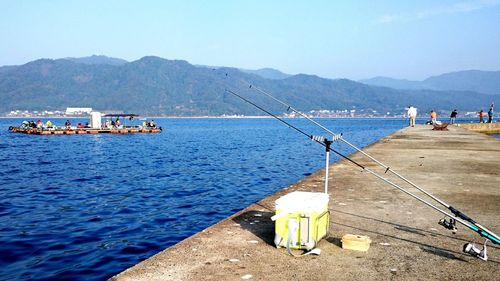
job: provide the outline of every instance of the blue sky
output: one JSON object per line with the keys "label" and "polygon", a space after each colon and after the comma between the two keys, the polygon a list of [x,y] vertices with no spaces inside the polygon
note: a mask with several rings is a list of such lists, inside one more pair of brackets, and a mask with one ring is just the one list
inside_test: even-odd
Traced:
{"label": "blue sky", "polygon": [[131,61],[147,55],[154,55],[169,59],[182,59],[194,64],[228,66],[251,69],[270,67],[292,74],[305,73],[330,78],[362,79],[380,75],[398,78],[419,79],[447,72],[472,69],[489,70],[500,70],[500,0],[428,1],[338,1],[206,0],[163,1],[69,0],[52,1],[0,0],[0,65],[18,65],[40,58],[80,57],[95,54],[121,58]]}

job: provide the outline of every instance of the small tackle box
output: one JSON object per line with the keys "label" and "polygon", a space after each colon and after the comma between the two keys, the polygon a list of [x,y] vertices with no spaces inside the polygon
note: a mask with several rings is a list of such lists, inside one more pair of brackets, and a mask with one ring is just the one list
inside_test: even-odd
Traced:
{"label": "small tackle box", "polygon": [[347,234],[342,237],[341,242],[342,240],[342,248],[347,249],[359,251],[367,251],[369,248],[371,243],[371,239],[367,236],[348,234]]}

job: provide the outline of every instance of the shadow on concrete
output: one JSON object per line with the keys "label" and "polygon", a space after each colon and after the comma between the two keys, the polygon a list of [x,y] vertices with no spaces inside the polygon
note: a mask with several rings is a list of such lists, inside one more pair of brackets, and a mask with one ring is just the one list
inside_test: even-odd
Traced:
{"label": "shadow on concrete", "polygon": [[[274,240],[275,232],[274,223],[271,219],[275,212],[270,211],[262,211],[250,210],[231,219],[235,222],[239,224],[242,228],[254,234],[267,244],[275,248]],[[465,262],[470,262],[462,257],[471,257],[461,252],[449,250],[424,243],[388,234],[362,228],[355,226],[344,224],[338,222],[330,221],[331,224],[347,227],[361,231],[402,241],[418,245],[421,250],[425,252],[449,259]],[[449,236],[426,230],[411,227],[364,216],[336,210],[330,211],[340,213],[391,225],[397,230],[407,232],[421,236],[440,236],[452,239],[466,242],[470,241],[451,236]],[[342,246],[341,238],[330,236],[325,239],[330,243],[341,248]],[[500,262],[490,259],[489,262],[500,264]],[[494,246],[491,248],[498,248]]]}
{"label": "shadow on concrete", "polygon": [[[450,259],[457,260],[465,262],[467,262],[465,259],[461,258],[458,257],[451,253],[447,250],[443,250],[439,248],[434,247],[430,247],[422,246],[420,247],[419,247],[422,251],[439,256]],[[463,254],[462,254],[462,255],[466,256]]]}
{"label": "shadow on concrete", "polygon": [[[398,225],[398,226],[393,227],[398,230],[403,231],[414,234],[421,236],[427,236],[426,234],[422,233],[423,231],[419,229],[402,225]],[[433,236],[435,235],[430,235]]]}
{"label": "shadow on concrete", "polygon": [[388,234],[383,233],[354,226],[335,222],[331,222],[334,224],[358,230],[363,232],[376,234],[377,235],[386,237],[418,245],[422,250],[427,249],[426,252],[438,255],[449,259],[458,260],[464,262],[468,262],[465,259],[457,257],[456,255],[461,256],[468,256],[463,253],[449,250],[441,248],[420,242],[408,239],[403,238]]}
{"label": "shadow on concrete", "polygon": [[[446,258],[460,261],[465,262],[470,262],[461,257],[467,257],[471,258],[471,256],[462,252],[453,251],[416,241],[399,237],[392,235],[383,233],[354,226],[335,222],[330,223],[334,224],[354,229],[365,232],[371,233],[389,238],[406,242],[418,245],[420,249],[426,252]],[[494,263],[496,264],[500,264],[499,261],[489,259],[488,262]]]}
{"label": "shadow on concrete", "polygon": [[342,243],[341,238],[330,236],[326,238],[326,242],[327,240],[328,242],[337,246],[340,248],[342,248]]}
{"label": "shadow on concrete", "polygon": [[[338,210],[330,210],[333,212],[353,216],[359,218],[370,220],[390,225],[394,226],[395,229],[423,236],[429,235],[433,237],[438,237],[438,236],[459,241],[466,242],[470,242],[470,240],[466,240],[455,236],[447,235],[432,231],[415,228],[400,224],[395,223],[374,218],[361,215]],[[500,249],[500,247],[493,245],[487,247],[495,248],[496,249]],[[437,227],[442,227],[436,222]],[[462,229],[468,231],[467,227]]]}
{"label": "shadow on concrete", "polygon": [[[369,232],[383,236],[419,245],[422,250],[426,252],[450,259],[458,260],[466,262],[468,261],[454,255],[456,254],[460,256],[470,257],[469,255],[462,252],[458,252],[436,247],[434,246],[411,240],[382,233],[359,228],[352,226],[346,225],[339,223],[332,222],[332,223],[360,230]],[[341,214],[349,215],[360,218],[374,221],[394,226],[395,229],[404,231],[412,233],[423,236],[429,235],[433,237],[437,237],[438,236],[459,241],[466,242],[470,242],[470,240],[467,240],[453,236],[446,235],[431,231],[427,230],[424,230],[407,226],[374,218],[360,215],[338,210],[331,210],[332,214],[334,212]],[[489,248],[499,249],[500,247],[493,245],[488,245]],[[499,261],[489,259],[488,261],[493,263],[500,264]]]}
{"label": "shadow on concrete", "polygon": [[232,219],[235,223],[237,223],[244,229],[252,233],[261,239],[266,243],[274,247],[274,236],[275,234],[274,223],[271,219],[275,212],[265,211],[259,211],[251,210],[243,213],[237,216]]}

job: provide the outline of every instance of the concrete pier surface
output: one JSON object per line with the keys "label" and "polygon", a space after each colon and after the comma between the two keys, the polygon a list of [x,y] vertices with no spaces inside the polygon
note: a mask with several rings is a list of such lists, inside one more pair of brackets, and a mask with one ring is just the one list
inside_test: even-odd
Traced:
{"label": "concrete pier surface", "polygon": [[[132,280],[498,280],[500,276],[500,247],[489,242],[488,252],[489,261],[485,262],[463,253],[462,246],[469,241],[483,242],[478,235],[458,223],[458,233],[454,234],[437,223],[444,216],[344,160],[343,160],[331,165],[330,189],[330,236],[319,243],[322,255],[316,256],[309,255],[297,258],[287,255],[285,249],[276,249],[273,243],[274,235],[274,223],[269,219],[274,213],[274,202],[281,196],[295,190],[323,192],[323,170],[318,172],[272,195],[226,219],[194,235],[111,278],[119,281]],[[468,215],[495,233],[500,234],[500,140],[455,126],[450,126],[448,131],[433,131],[432,126],[419,125],[415,127],[402,129],[363,150],[389,166],[415,183]],[[367,235],[372,239],[371,246],[367,252],[362,252],[342,249],[340,239],[345,234]],[[363,158],[359,152],[351,156],[373,170],[380,171],[386,178],[391,176],[382,169]],[[408,189],[422,196],[412,187]]]}

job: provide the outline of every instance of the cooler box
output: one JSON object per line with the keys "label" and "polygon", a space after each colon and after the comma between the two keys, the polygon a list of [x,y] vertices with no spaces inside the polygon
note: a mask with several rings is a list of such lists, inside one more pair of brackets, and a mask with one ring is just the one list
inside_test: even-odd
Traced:
{"label": "cooler box", "polygon": [[318,242],[328,234],[329,220],[329,214],[328,205],[329,199],[328,194],[323,193],[294,191],[284,196],[275,201],[276,214],[271,218],[275,223],[275,237],[274,242],[277,247],[285,247],[293,249],[303,249],[310,250],[314,248]]}

